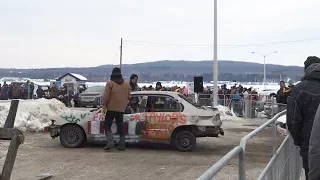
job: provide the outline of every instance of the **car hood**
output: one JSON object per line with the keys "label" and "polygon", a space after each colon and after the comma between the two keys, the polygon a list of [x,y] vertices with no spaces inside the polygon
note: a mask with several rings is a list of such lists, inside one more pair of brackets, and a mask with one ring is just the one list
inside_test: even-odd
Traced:
{"label": "car hood", "polygon": [[82,93],[78,96],[82,97],[80,96],[98,96],[103,95],[101,93],[97,92],[84,92],[86,93]]}

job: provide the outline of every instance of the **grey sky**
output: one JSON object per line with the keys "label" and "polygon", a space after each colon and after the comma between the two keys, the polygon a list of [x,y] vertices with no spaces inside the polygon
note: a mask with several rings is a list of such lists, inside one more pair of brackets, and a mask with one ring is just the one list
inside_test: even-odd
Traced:
{"label": "grey sky", "polygon": [[[121,36],[125,39],[123,60],[126,64],[167,59],[178,60],[208,60],[213,58],[213,0],[97,0],[93,1],[83,0],[0,0],[0,56],[1,68],[13,67],[18,68],[60,67],[71,66],[81,67],[105,64],[115,64],[119,62],[119,45]],[[268,57],[267,63],[301,66],[308,55],[319,55],[320,37],[320,24],[317,16],[320,8],[320,1],[312,0],[219,0],[219,28],[219,45],[226,45],[258,44],[315,38],[319,38],[318,40],[295,43],[283,43],[264,46],[220,46],[218,56],[219,60],[235,60],[240,61],[263,62],[262,57],[249,53],[255,51],[262,53],[268,53],[272,51],[279,51],[279,53]]]}

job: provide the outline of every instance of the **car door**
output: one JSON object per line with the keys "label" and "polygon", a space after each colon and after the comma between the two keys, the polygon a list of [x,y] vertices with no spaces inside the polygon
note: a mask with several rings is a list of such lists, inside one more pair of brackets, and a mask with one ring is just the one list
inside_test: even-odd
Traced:
{"label": "car door", "polygon": [[146,129],[143,133],[144,138],[151,140],[168,140],[171,133],[175,128],[177,126],[182,123],[186,123],[186,119],[181,112],[183,106],[178,102],[171,96],[163,95],[149,95],[147,100],[146,111],[143,116],[145,120],[146,124]]}
{"label": "car door", "polygon": [[146,128],[146,123],[143,118],[142,115],[145,111],[146,104],[147,100],[147,96],[141,95],[133,95],[130,101],[130,109],[131,107],[133,111],[134,112],[130,114],[130,117],[128,114],[129,119],[128,124],[128,135],[134,136],[138,136],[139,139],[142,136],[143,132]]}

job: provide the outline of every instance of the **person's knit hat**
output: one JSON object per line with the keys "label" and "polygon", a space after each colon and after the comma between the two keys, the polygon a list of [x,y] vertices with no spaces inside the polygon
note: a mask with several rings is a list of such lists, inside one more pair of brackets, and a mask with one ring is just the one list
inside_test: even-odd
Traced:
{"label": "person's knit hat", "polygon": [[121,69],[117,67],[116,67],[112,70],[112,74],[121,74]]}
{"label": "person's knit hat", "polygon": [[156,86],[158,85],[162,86],[161,83],[162,82],[158,82],[157,81]]}
{"label": "person's knit hat", "polygon": [[305,68],[304,66],[305,71],[311,64],[317,63],[320,63],[320,58],[319,58],[316,56],[309,56],[305,62],[304,63]]}

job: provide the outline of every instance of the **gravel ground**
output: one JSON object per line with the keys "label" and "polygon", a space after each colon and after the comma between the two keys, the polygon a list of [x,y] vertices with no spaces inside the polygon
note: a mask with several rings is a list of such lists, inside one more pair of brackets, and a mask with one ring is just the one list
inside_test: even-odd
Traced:
{"label": "gravel ground", "polygon": [[[42,174],[53,174],[53,180],[59,180],[63,179],[74,180],[85,180],[89,179],[96,180],[104,179],[117,180],[148,180],[153,179],[157,180],[170,179],[181,180],[196,179],[213,164],[234,147],[238,145],[241,138],[249,132],[253,130],[257,126],[248,126],[249,121],[240,121],[224,120],[225,136],[217,138],[201,138],[197,139],[197,146],[193,152],[179,152],[169,146],[161,145],[129,145],[124,153],[115,151],[109,152],[103,152],[103,146],[87,145],[83,148],[73,149],[68,149],[61,146],[58,139],[52,140],[48,134],[42,133],[25,133],[25,143],[20,146],[11,179],[16,180],[33,180]],[[247,167],[247,175],[248,179],[256,179],[258,175],[266,165],[272,156],[271,127],[250,141],[247,147],[246,159]],[[237,160],[235,159],[228,164],[214,179],[231,180],[237,179]],[[0,141],[0,163],[3,164],[9,141]],[[265,120],[252,120],[256,124],[260,124]],[[279,143],[284,138],[279,137]]]}

